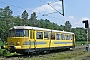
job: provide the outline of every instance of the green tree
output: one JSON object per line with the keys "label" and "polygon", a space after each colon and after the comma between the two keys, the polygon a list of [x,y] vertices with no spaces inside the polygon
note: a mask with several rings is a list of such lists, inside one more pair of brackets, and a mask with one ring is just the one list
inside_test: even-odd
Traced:
{"label": "green tree", "polygon": [[22,13],[22,17],[21,15],[23,22],[22,24],[24,25],[28,25],[28,17],[29,15],[26,10]]}
{"label": "green tree", "polygon": [[61,30],[61,31],[65,30],[65,26],[61,25],[59,26],[59,30]]}
{"label": "green tree", "polygon": [[6,6],[4,9],[4,16],[7,17],[11,17],[13,12],[10,8],[10,6]]}
{"label": "green tree", "polygon": [[21,18],[19,17],[21,16],[16,16],[12,18],[12,25],[15,26],[22,26],[23,25],[22,22],[23,22]]}
{"label": "green tree", "polygon": [[30,25],[29,23],[29,25],[38,27],[38,23],[39,23],[36,18],[37,18],[36,13],[37,12],[33,12],[31,15],[31,16],[29,20]]}
{"label": "green tree", "polygon": [[[13,12],[10,8],[10,6],[6,6],[4,9],[4,13],[5,23],[5,26],[6,24],[5,29],[6,30],[5,34],[6,32],[5,39],[7,39],[9,27],[10,26],[12,22],[11,23],[12,19],[11,20]],[[7,26],[8,26],[8,27],[7,28]]]}
{"label": "green tree", "polygon": [[86,36],[85,29],[83,28],[72,28],[72,32],[74,32],[75,33],[76,41],[85,41],[86,40]]}
{"label": "green tree", "polygon": [[9,27],[10,26],[12,22],[11,23],[12,18],[11,20],[12,14],[13,13],[9,6],[6,6],[3,10],[1,7],[0,12],[0,24],[1,22],[0,27],[2,27],[2,34],[3,38],[1,39],[4,39],[6,41],[8,33]]}
{"label": "green tree", "polygon": [[67,31],[71,31],[71,27],[72,27],[71,23],[68,21],[66,21],[65,24],[65,30]]}

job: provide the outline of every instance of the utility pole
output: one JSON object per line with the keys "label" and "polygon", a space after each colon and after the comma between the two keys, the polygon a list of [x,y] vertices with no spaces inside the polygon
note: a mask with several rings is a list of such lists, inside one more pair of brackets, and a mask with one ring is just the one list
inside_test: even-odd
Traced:
{"label": "utility pole", "polygon": [[88,43],[88,27],[87,29],[87,45]]}
{"label": "utility pole", "polygon": [[64,0],[62,0],[62,12],[63,14],[62,15],[64,16]]}

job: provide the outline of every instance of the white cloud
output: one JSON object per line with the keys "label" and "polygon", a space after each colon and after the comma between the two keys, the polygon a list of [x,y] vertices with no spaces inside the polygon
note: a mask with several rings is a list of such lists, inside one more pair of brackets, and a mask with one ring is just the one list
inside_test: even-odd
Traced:
{"label": "white cloud", "polygon": [[75,19],[74,16],[70,16],[67,18],[71,19]]}
{"label": "white cloud", "polygon": [[84,24],[81,22],[84,20],[89,20],[89,18],[88,17],[76,18],[76,17],[72,15],[73,16],[67,16],[65,17],[65,21],[70,21],[70,22],[73,28],[74,26],[74,28],[77,27],[84,27]]}
{"label": "white cloud", "polygon": [[72,21],[73,28],[74,27],[84,27],[84,24],[81,22],[84,20],[89,20],[89,18],[85,17],[80,18],[82,19],[75,19],[75,21]]}
{"label": "white cloud", "polygon": [[[38,13],[48,13],[55,12],[55,10],[47,4],[43,5],[34,9],[33,11],[37,12]],[[59,11],[60,10],[62,9],[61,5],[62,5],[61,1],[59,1],[57,2],[49,4]],[[49,1],[48,3],[50,3]]]}
{"label": "white cloud", "polygon": [[[71,21],[70,22],[73,28],[74,27],[84,27],[84,24],[81,22],[84,20],[89,20],[89,18],[85,17],[80,18],[76,18],[74,15],[68,16],[64,16],[64,18],[54,14],[55,15],[51,15],[52,17],[47,16],[47,17],[44,16],[44,17],[37,15],[37,16],[41,18],[45,18],[49,19],[49,20],[58,24],[59,25],[63,24],[67,21]],[[30,15],[33,11],[39,13],[41,13],[41,15],[44,14],[55,12],[57,12],[55,10],[47,4],[43,5],[39,7],[33,8],[35,9],[26,8],[26,9],[29,14]],[[61,1],[57,1],[59,2],[51,3],[51,6],[52,6],[59,11],[62,10],[62,5]],[[23,12],[25,10],[20,11]],[[49,3],[51,2],[46,2]],[[31,12],[31,10],[32,10],[32,11]],[[55,18],[52,18],[53,17]],[[58,18],[58,19],[57,20],[57,18]]]}
{"label": "white cloud", "polygon": [[90,19],[86,17],[82,17],[84,18],[81,18],[81,21],[85,20],[89,20]]}

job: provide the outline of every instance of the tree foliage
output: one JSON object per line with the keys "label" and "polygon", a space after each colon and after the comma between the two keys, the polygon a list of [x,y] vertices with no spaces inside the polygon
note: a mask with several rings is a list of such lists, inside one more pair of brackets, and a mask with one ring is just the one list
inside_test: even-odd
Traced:
{"label": "tree foliage", "polygon": [[67,31],[71,31],[71,27],[72,27],[71,23],[68,21],[66,21],[65,24],[65,30]]}
{"label": "tree foliage", "polygon": [[[72,28],[72,26],[70,22],[71,21],[67,21],[66,20],[65,25],[59,25],[53,22],[50,22],[50,20],[46,19],[41,18],[43,19],[37,19],[37,17],[36,12],[33,12],[30,16],[30,18],[28,18],[29,15],[27,11],[25,9],[21,15],[21,17],[19,16],[12,16],[13,12],[10,8],[10,6],[6,6],[5,8],[0,8],[0,38],[5,41],[6,41],[7,36],[9,28],[15,26],[22,26],[23,25],[34,26],[32,27],[36,26],[34,27],[46,28],[51,29],[64,31],[62,30],[67,31],[69,31],[74,32],[76,37],[76,41],[85,41],[86,40],[86,36],[85,29],[83,28]],[[89,32],[90,34],[90,31]],[[89,38],[90,40],[90,37]]]}
{"label": "tree foliage", "polygon": [[24,25],[28,25],[28,16],[29,16],[26,10],[22,13],[22,16],[21,17],[23,22],[21,23]]}

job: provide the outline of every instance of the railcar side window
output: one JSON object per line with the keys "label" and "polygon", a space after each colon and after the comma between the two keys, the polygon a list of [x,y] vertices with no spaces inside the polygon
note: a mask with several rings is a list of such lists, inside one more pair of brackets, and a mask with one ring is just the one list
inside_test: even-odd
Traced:
{"label": "railcar side window", "polygon": [[55,40],[55,34],[51,34],[51,39],[54,40]]}
{"label": "railcar side window", "polygon": [[25,36],[28,37],[28,30],[25,30]]}
{"label": "railcar side window", "polygon": [[69,41],[69,36],[68,35],[65,36],[67,41],[68,39]]}
{"label": "railcar side window", "polygon": [[56,34],[56,40],[60,40],[60,34]]}
{"label": "railcar side window", "polygon": [[36,38],[39,39],[43,39],[43,32],[36,32]]}
{"label": "railcar side window", "polygon": [[51,39],[51,34],[49,32],[48,36],[48,39]]}
{"label": "railcar side window", "polygon": [[64,40],[65,38],[64,39],[64,34],[61,34],[61,39]]}
{"label": "railcar side window", "polygon": [[44,32],[44,38],[48,38],[48,32]]}
{"label": "railcar side window", "polygon": [[72,40],[72,35],[68,36],[71,38],[68,39]]}

